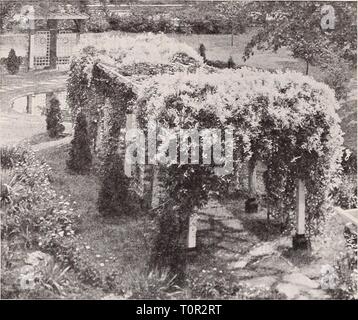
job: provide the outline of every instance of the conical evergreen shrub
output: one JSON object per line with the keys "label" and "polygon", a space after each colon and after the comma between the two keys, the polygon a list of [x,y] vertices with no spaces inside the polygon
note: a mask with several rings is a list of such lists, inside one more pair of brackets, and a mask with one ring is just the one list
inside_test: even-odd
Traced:
{"label": "conical evergreen shrub", "polygon": [[125,176],[123,164],[120,157],[118,153],[114,153],[106,159],[105,169],[102,175],[101,187],[99,192],[98,201],[98,209],[101,214],[105,216],[127,215],[130,211],[131,207],[129,201],[129,179]]}
{"label": "conical evergreen shrub", "polygon": [[206,49],[205,45],[201,43],[199,47],[199,53],[202,58],[203,58],[204,62],[206,62]]}
{"label": "conical evergreen shrub", "polygon": [[7,71],[11,74],[13,75],[18,73],[19,71],[20,66],[21,62],[20,57],[17,57],[17,56],[14,49],[11,49],[10,51],[7,59],[6,62]]}
{"label": "conical evergreen shrub", "polygon": [[92,163],[92,158],[90,144],[90,140],[87,128],[87,123],[86,116],[82,112],[77,115],[74,132],[74,136],[71,144],[71,148],[69,154],[69,159],[67,162],[67,167],[71,170],[77,173],[81,174],[85,174],[90,170]]}
{"label": "conical evergreen shrub", "polygon": [[52,138],[56,138],[58,137],[64,132],[65,128],[62,123],[62,115],[60,107],[60,103],[58,99],[56,97],[52,97],[49,104],[49,109],[47,110],[46,117],[47,130],[50,137]]}

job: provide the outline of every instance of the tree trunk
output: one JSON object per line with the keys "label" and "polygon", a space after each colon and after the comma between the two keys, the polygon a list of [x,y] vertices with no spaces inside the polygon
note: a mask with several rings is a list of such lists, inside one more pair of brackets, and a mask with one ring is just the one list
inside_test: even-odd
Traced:
{"label": "tree trunk", "polygon": [[305,74],[308,75],[309,69],[309,63],[307,59],[306,62],[306,70]]}
{"label": "tree trunk", "polygon": [[233,22],[231,19],[231,44],[232,48],[234,44],[234,29]]}

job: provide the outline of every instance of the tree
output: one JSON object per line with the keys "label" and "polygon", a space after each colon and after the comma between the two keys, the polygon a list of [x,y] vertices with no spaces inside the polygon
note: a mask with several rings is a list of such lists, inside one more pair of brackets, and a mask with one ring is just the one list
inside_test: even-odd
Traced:
{"label": "tree", "polygon": [[228,2],[225,2],[218,5],[217,8],[219,12],[219,16],[228,22],[231,28],[231,46],[235,45],[234,44],[234,34],[239,33],[243,33],[245,29],[246,18],[247,16],[246,7],[247,9],[246,3],[237,1],[232,1]]}
{"label": "tree", "polygon": [[17,56],[14,49],[12,48],[9,53],[8,57],[6,61],[6,66],[9,73],[13,75],[18,73],[19,71],[20,66],[21,62],[21,58]]}
{"label": "tree", "polygon": [[[309,65],[319,65],[325,61],[329,61],[332,52],[339,52],[341,57],[347,59],[356,64],[356,51],[357,31],[355,22],[356,20],[356,4],[347,2],[339,3],[307,2],[260,2],[250,3],[250,12],[258,12],[265,17],[263,25],[258,32],[247,45],[245,49],[244,56],[245,60],[254,54],[254,49],[276,51],[282,47],[286,47],[291,51],[294,58],[305,60],[306,70],[305,74],[309,74]],[[321,26],[325,13],[322,9],[324,5],[329,5],[333,7],[334,13],[333,17],[334,21],[334,29],[330,30]]]}
{"label": "tree", "polygon": [[65,129],[62,123],[62,117],[59,100],[54,96],[55,97],[52,97],[49,104],[49,108],[47,111],[46,117],[47,129],[48,133],[51,138],[55,138],[59,137],[59,135],[63,133]]}
{"label": "tree", "polygon": [[12,16],[16,7],[16,2],[5,1],[1,1],[0,4],[0,32],[3,32],[5,28],[7,22]]}
{"label": "tree", "polygon": [[349,83],[352,77],[352,63],[348,62],[337,54],[332,54],[327,61],[323,61],[320,66],[324,71],[322,80],[335,91],[335,95],[338,100],[346,99],[349,91]]}
{"label": "tree", "polygon": [[90,146],[90,140],[87,128],[87,122],[85,114],[81,112],[77,115],[76,122],[74,132],[74,137],[71,143],[71,148],[69,154],[69,159],[67,162],[67,167],[71,170],[77,173],[82,174],[86,173],[90,170],[92,162],[92,158]]}

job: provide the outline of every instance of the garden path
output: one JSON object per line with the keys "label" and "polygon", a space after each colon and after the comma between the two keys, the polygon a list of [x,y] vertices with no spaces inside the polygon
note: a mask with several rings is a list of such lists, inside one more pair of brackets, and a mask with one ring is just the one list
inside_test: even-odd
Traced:
{"label": "garden path", "polygon": [[37,144],[33,146],[32,147],[33,151],[40,151],[48,148],[55,147],[60,147],[70,143],[72,136],[66,136],[66,137],[56,140],[49,141]]}
{"label": "garden path", "polygon": [[[256,218],[251,214],[245,214],[243,206],[237,201],[230,204],[234,206],[235,210],[230,210],[230,206],[224,206],[216,202],[212,202],[199,213],[198,236],[198,244],[211,247],[215,258],[224,262],[228,271],[232,273],[241,284],[245,284],[250,287],[265,288],[275,289],[279,293],[287,297],[287,299],[326,299],[330,297],[320,288],[320,284],[316,281],[311,279],[282,255],[283,251],[291,248],[291,237],[277,237],[276,239],[264,241],[262,238],[248,228],[248,220]],[[240,211],[240,216],[236,213]]]}

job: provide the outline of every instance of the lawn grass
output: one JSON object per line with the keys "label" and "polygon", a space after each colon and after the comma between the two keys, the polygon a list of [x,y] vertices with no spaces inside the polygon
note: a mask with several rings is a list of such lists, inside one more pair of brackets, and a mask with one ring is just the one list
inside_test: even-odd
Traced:
{"label": "lawn grass", "polygon": [[150,252],[151,230],[153,226],[151,219],[142,215],[107,218],[102,217],[99,213],[96,206],[99,187],[99,183],[98,179],[94,174],[84,175],[79,175],[73,174],[66,169],[66,161],[69,148],[68,145],[57,148],[51,148],[38,152],[39,156],[44,158],[53,170],[52,183],[58,194],[65,196],[72,202],[74,201],[74,208],[81,216],[81,221],[80,230],[77,243],[79,249],[79,253],[83,258],[100,271],[101,275],[118,274],[116,281],[122,284],[123,287],[130,286],[128,283],[131,275],[145,273],[148,268],[148,263],[150,256]]}
{"label": "lawn grass", "polygon": [[[38,156],[43,158],[52,169],[53,173],[51,178],[52,184],[57,193],[66,197],[69,201],[74,203],[73,207],[82,217],[76,244],[79,249],[78,254],[92,266],[96,267],[103,276],[117,274],[115,283],[110,292],[118,295],[136,288],[144,291],[146,295],[146,281],[150,282],[147,277],[153,238],[155,234],[155,225],[153,219],[147,215],[138,214],[134,216],[105,218],[100,215],[96,205],[99,186],[99,181],[95,174],[81,175],[71,174],[66,167],[66,160],[69,149],[69,145],[55,148],[51,148],[37,152]],[[204,270],[216,270],[221,272],[220,277],[230,277],[223,262],[218,261],[212,254],[210,247],[200,246],[194,257],[188,259],[188,281],[182,284],[182,288],[175,294],[177,298],[186,298],[190,297],[189,283]],[[93,294],[97,297],[109,294],[99,287]]]}

